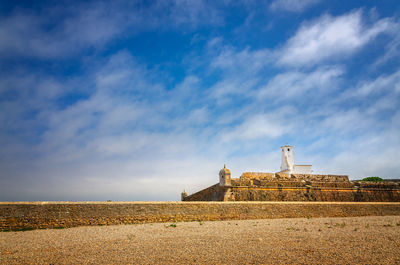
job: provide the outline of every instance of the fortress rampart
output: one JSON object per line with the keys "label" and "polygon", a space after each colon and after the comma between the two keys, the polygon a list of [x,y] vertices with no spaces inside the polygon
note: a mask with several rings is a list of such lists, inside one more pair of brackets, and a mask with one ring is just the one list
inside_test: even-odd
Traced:
{"label": "fortress rampart", "polygon": [[400,182],[395,180],[379,182],[357,181],[350,181],[347,175],[328,175],[312,174],[312,165],[298,165],[294,164],[293,146],[287,145],[281,146],[282,154],[281,171],[276,173],[256,172],[245,172],[238,178],[231,178],[231,171],[225,166],[219,172],[219,183],[188,196],[186,192],[181,193],[181,201],[328,201],[351,202],[400,202]]}
{"label": "fortress rampart", "polygon": [[400,215],[400,203],[371,202],[367,203],[343,202],[20,202],[14,203],[0,202],[0,230],[4,231],[31,228],[35,229],[44,228],[55,228],[94,225],[108,225],[162,222],[227,220],[284,218],[341,217],[369,216]]}
{"label": "fortress rampart", "polygon": [[389,181],[379,182],[357,181],[349,181],[348,176],[342,175],[291,174],[278,173],[245,172],[238,178],[232,178],[229,185],[222,186],[217,184],[188,196],[183,198],[184,201],[327,201],[360,202],[400,202],[400,183]]}

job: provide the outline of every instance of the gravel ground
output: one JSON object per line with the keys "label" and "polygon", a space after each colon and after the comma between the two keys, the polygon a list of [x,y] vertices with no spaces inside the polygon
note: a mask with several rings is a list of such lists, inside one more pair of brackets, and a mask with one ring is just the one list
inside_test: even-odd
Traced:
{"label": "gravel ground", "polygon": [[110,226],[84,227],[0,233],[0,264],[196,264],[276,264],[280,263],[313,264],[400,264],[400,216],[386,216],[380,217],[319,218],[307,219],[303,218],[204,222],[166,223]]}

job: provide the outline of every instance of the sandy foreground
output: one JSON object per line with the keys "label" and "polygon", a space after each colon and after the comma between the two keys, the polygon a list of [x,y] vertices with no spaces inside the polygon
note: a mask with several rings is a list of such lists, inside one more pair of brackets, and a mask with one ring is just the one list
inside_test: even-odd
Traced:
{"label": "sandy foreground", "polygon": [[380,217],[316,218],[308,219],[302,218],[229,221],[166,223],[71,228],[39,230],[20,232],[0,232],[0,264],[277,264],[282,263],[311,264],[400,264],[400,216],[385,216]]}

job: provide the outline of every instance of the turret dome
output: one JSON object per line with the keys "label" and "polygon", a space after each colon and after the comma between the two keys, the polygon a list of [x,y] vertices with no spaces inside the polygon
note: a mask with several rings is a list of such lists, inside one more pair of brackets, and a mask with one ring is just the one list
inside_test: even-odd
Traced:
{"label": "turret dome", "polygon": [[226,169],[226,165],[224,163],[224,168],[220,170],[219,174],[222,175],[232,174],[231,173],[230,171],[227,167]]}

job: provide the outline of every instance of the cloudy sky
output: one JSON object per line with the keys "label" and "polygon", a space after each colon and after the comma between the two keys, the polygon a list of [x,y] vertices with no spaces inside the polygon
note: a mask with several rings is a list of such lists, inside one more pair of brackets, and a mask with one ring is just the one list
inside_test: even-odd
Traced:
{"label": "cloudy sky", "polygon": [[191,193],[217,182],[219,170],[225,162],[235,178],[245,171],[277,172],[280,166],[280,145],[293,144],[296,164],[312,164],[315,173],[348,174],[352,180],[374,175],[386,178],[400,178],[400,1],[354,1],[290,0],[254,1],[161,0],[156,1],[95,1],[82,3],[69,1],[1,1],[0,10],[0,200],[179,200],[183,188]]}

